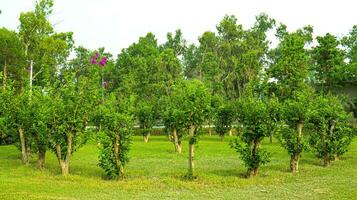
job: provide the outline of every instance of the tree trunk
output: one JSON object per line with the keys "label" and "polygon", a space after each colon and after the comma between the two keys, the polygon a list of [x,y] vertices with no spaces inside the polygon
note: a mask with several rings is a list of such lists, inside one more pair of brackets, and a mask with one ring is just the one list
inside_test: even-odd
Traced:
{"label": "tree trunk", "polygon": [[43,169],[45,164],[46,149],[39,149],[38,154],[38,167],[39,169]]}
{"label": "tree trunk", "polygon": [[192,178],[194,175],[194,145],[193,140],[194,136],[195,126],[193,125],[191,125],[189,131],[189,154],[188,171],[188,175]]}
{"label": "tree trunk", "polygon": [[271,133],[269,137],[270,140],[270,144],[274,143],[273,142],[273,133]]}
{"label": "tree trunk", "polygon": [[72,134],[68,134],[67,137],[67,149],[66,156],[64,157],[62,157],[62,153],[60,144],[56,144],[55,146],[56,150],[56,154],[60,165],[61,171],[63,176],[67,176],[69,173],[69,169],[70,159],[72,152],[73,139],[73,135]]}
{"label": "tree trunk", "polygon": [[150,135],[150,133],[149,133],[145,135],[144,136],[144,142],[147,143],[148,143]]}
{"label": "tree trunk", "polygon": [[119,155],[119,148],[120,148],[119,144],[120,136],[118,135],[117,134],[114,142],[114,153],[116,165],[116,169],[118,170],[117,172],[120,178],[123,178],[124,176],[124,169],[121,163],[120,164]]}
{"label": "tree trunk", "polygon": [[298,166],[299,162],[300,154],[293,154],[295,155],[291,155],[290,166],[290,168],[291,172],[295,173],[298,172]]}
{"label": "tree trunk", "polygon": [[233,135],[233,131],[232,127],[229,131],[229,136],[232,136]]}
{"label": "tree trunk", "polygon": [[24,164],[28,164],[29,163],[27,151],[26,153],[26,147],[25,136],[24,132],[22,128],[19,128],[19,136],[21,147],[22,161]]}
{"label": "tree trunk", "polygon": [[212,136],[212,131],[211,124],[211,120],[210,118],[208,123],[210,124],[208,124],[209,132],[209,136]]}
{"label": "tree trunk", "polygon": [[175,152],[180,154],[182,151],[181,143],[180,142],[178,137],[177,130],[178,129],[174,128],[172,134],[174,142],[175,148]]}
{"label": "tree trunk", "polygon": [[[259,166],[259,162],[254,166],[252,166],[249,170],[248,168],[247,175],[246,173],[247,178],[255,176],[258,174],[258,170],[260,165]],[[257,152],[260,146],[260,142],[258,141],[254,141],[253,143],[252,156],[254,160],[255,160],[257,156]]]}

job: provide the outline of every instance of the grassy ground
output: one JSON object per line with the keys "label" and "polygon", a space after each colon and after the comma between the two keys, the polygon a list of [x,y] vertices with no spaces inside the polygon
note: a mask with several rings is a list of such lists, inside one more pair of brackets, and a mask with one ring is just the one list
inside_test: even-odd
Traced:
{"label": "grassy ground", "polygon": [[288,173],[289,155],[277,144],[270,144],[266,142],[262,145],[273,153],[272,161],[267,165],[262,167],[258,177],[249,179],[242,178],[245,169],[236,152],[229,147],[228,143],[231,138],[227,137],[224,142],[220,142],[217,136],[203,136],[196,150],[196,161],[195,166],[199,177],[193,181],[183,179],[187,165],[187,142],[184,143],[182,155],[177,155],[173,152],[174,146],[168,142],[166,137],[160,136],[153,136],[148,144],[144,144],[141,137],[135,137],[130,156],[131,160],[127,167],[127,179],[123,181],[109,181],[102,178],[103,172],[97,165],[97,147],[93,144],[87,145],[74,154],[71,163],[70,171],[71,175],[67,177],[62,177],[54,154],[48,152],[46,168],[44,171],[37,170],[35,160],[28,166],[22,165],[19,158],[20,152],[13,146],[0,146],[0,199],[357,199],[357,139],[354,140],[349,152],[339,161],[334,162],[330,168],[323,168],[320,161],[314,158],[312,153],[304,153],[300,164],[300,172],[296,174]]}

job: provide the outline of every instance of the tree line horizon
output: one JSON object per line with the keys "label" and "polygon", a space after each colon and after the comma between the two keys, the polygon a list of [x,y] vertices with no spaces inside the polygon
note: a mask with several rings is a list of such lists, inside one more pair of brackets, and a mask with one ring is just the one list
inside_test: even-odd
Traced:
{"label": "tree line horizon", "polygon": [[[182,152],[182,140],[187,137],[189,150],[187,178],[195,178],[194,165],[194,150],[201,134],[203,125],[213,125],[221,139],[234,128],[237,133],[236,139],[230,142],[230,146],[238,152],[247,169],[247,177],[258,175],[259,167],[269,162],[272,155],[262,147],[262,139],[275,136],[290,156],[290,170],[295,173],[299,168],[299,159],[304,151],[312,149],[327,167],[346,152],[357,129],[352,119],[357,116],[357,99],[337,94],[334,90],[349,85],[357,86],[357,25],[353,25],[350,32],[340,39],[330,33],[313,38],[313,27],[308,25],[289,33],[285,24],[276,24],[276,20],[263,13],[257,16],[253,26],[245,30],[234,15],[227,15],[216,25],[216,32],[206,31],[198,38],[198,44],[188,44],[180,30],[167,34],[167,40],[159,45],[154,34],[150,32],[125,49],[115,58],[103,48],[92,50],[75,45],[72,32],[55,32],[53,26],[48,20],[54,4],[54,0],[41,0],[36,3],[34,10],[20,14],[18,31],[12,31],[5,28],[0,28],[0,79],[1,83],[0,110],[0,143],[14,143],[20,150],[23,163],[28,165],[31,154],[37,154],[39,169],[45,167],[46,150],[52,151],[57,157],[62,174],[68,175],[72,154],[93,137],[99,144],[99,165],[108,177],[121,179],[125,177],[125,167],[129,159],[128,153],[132,142],[133,126],[138,123],[144,142],[148,142],[154,125],[163,124],[177,154]],[[269,47],[268,31],[274,31],[278,44],[275,48]],[[71,53],[75,54],[74,58],[70,58]],[[316,45],[311,45],[314,40]]]}

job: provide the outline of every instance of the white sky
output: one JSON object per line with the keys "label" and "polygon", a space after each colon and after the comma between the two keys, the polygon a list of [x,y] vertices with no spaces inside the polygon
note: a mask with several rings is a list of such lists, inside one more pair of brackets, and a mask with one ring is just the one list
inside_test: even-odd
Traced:
{"label": "white sky", "polygon": [[[264,12],[278,21],[286,24],[289,30],[293,30],[309,24],[314,26],[315,35],[322,35],[328,32],[338,36],[346,35],[353,25],[357,24],[357,0],[297,0],[293,1],[287,0],[165,0],[55,0],[54,12],[49,20],[55,25],[56,31],[72,31],[77,45],[82,45],[87,48],[93,49],[104,47],[115,56],[124,48],[137,41],[139,37],[150,31],[156,35],[160,43],[166,40],[166,32],[172,32],[179,28],[183,31],[184,37],[190,42],[196,42],[198,37],[205,31],[209,30],[214,31],[216,26],[225,14],[234,15],[238,18],[238,22],[249,28],[259,13]],[[0,16],[0,26],[15,30],[19,25],[19,16],[21,12],[33,10],[35,0],[0,0],[0,8],[2,12]]]}

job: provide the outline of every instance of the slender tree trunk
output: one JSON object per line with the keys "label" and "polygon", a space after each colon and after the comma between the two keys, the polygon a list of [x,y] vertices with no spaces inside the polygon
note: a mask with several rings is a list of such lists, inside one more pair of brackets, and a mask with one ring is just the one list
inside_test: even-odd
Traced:
{"label": "slender tree trunk", "polygon": [[[298,166],[301,153],[302,152],[297,152],[292,155],[291,154],[290,166],[291,172],[295,173],[298,172]],[[301,122],[300,121],[297,125],[297,144],[300,145],[302,137],[302,135],[303,123]]]}
{"label": "slender tree trunk", "polygon": [[148,134],[144,135],[144,142],[147,143],[148,143],[150,135],[150,133],[146,133]]}
{"label": "slender tree trunk", "polygon": [[182,149],[181,144],[178,137],[177,130],[178,129],[174,128],[172,133],[175,147],[175,152],[180,154],[181,152],[182,154]]}
{"label": "slender tree trunk", "polygon": [[271,133],[269,137],[270,143],[271,145],[273,142],[273,133]]}
{"label": "slender tree trunk", "polygon": [[28,164],[29,163],[27,151],[26,153],[26,145],[25,136],[24,132],[22,128],[19,128],[19,136],[21,147],[22,161],[24,164]]}
{"label": "slender tree trunk", "polygon": [[38,167],[39,169],[43,169],[45,164],[46,149],[44,149],[40,148],[38,152]]}
{"label": "slender tree trunk", "polygon": [[195,129],[195,126],[193,125],[191,125],[189,129],[189,154],[188,171],[188,175],[191,177],[195,176],[194,175],[194,145],[193,141]]}
{"label": "slender tree trunk", "polygon": [[125,174],[124,173],[124,167],[122,163],[121,163],[119,158],[120,144],[119,145],[120,136],[118,135],[116,135],[116,138],[114,144],[114,153],[115,157],[116,167],[118,171],[118,176],[119,174],[120,179],[123,179]]}

